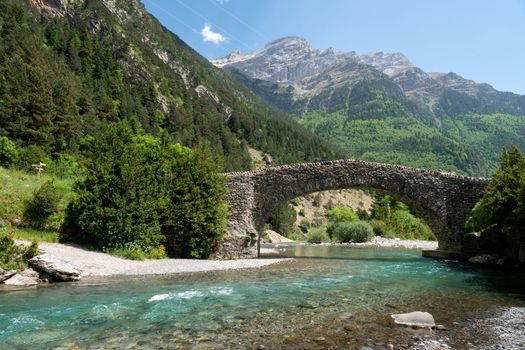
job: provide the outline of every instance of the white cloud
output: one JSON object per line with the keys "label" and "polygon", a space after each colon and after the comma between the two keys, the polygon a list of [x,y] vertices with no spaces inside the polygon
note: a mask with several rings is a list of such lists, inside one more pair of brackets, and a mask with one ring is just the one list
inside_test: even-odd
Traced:
{"label": "white cloud", "polygon": [[201,31],[201,35],[203,39],[204,42],[211,42],[215,44],[218,44],[225,41],[227,39],[222,34],[215,32],[213,32],[210,25],[206,23],[204,27]]}
{"label": "white cloud", "polygon": [[222,5],[230,1],[231,0],[214,0],[216,1],[220,4]]}

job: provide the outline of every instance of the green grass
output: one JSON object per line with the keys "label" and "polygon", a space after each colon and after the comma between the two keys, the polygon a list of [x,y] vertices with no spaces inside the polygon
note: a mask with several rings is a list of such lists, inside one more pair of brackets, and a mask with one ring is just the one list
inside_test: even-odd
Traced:
{"label": "green grass", "polygon": [[51,231],[44,231],[32,229],[14,227],[9,231],[13,233],[13,238],[19,240],[24,240],[31,241],[35,240],[38,242],[46,242],[57,243],[59,240],[59,233]]}
{"label": "green grass", "polygon": [[64,180],[53,177],[49,175],[44,175],[40,177],[35,174],[30,174],[21,170],[5,169],[0,167],[0,220],[11,224],[13,226],[21,225],[25,204],[32,196],[35,191],[46,181],[53,179],[62,198],[59,204],[59,213],[52,220],[58,224],[62,220],[66,206],[73,196],[72,189],[73,179]]}

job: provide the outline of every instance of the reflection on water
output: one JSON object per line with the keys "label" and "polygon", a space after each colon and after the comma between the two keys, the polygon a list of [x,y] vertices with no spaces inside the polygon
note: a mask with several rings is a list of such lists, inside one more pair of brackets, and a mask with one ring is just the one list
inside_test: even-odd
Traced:
{"label": "reflection on water", "polygon": [[277,247],[282,251],[278,256],[294,256],[302,258],[262,269],[194,274],[164,278],[140,278],[109,283],[105,280],[53,286],[31,290],[0,293],[0,349],[20,348],[43,349],[58,347],[153,348],[254,348],[259,345],[281,348],[321,348],[393,341],[403,336],[400,330],[386,327],[382,319],[390,313],[423,310],[433,313],[439,323],[449,325],[466,315],[494,305],[525,305],[525,275],[517,273],[503,273],[421,258],[419,252],[404,250],[299,245]]}

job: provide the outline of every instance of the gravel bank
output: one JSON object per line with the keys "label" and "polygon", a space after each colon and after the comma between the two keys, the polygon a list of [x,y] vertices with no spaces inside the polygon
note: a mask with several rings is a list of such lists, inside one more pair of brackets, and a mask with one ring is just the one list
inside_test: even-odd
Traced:
{"label": "gravel bank", "polygon": [[82,277],[124,276],[145,275],[164,275],[193,272],[198,272],[261,267],[281,262],[290,259],[250,259],[228,260],[219,261],[215,260],[168,259],[156,260],[136,261],[123,259],[106,254],[87,250],[69,245],[41,242],[38,248],[47,253],[53,254],[61,260],[70,264],[82,271]]}
{"label": "gravel bank", "polygon": [[[391,239],[378,236],[375,236],[371,241],[363,243],[343,243],[343,245],[355,246],[360,247],[374,247],[397,248],[417,249],[426,250],[434,250],[438,248],[438,241],[412,240],[404,240],[396,238],[395,239]],[[325,243],[327,246],[334,243]]]}

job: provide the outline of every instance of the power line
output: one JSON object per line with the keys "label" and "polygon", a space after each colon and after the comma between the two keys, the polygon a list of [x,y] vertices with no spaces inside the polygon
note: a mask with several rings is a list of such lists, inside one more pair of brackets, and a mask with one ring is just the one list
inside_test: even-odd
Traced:
{"label": "power line", "polygon": [[201,14],[182,1],[180,0],[174,0],[177,2],[188,9],[189,10],[202,19],[207,23],[217,28],[223,32],[229,37],[230,37],[244,46],[249,50],[253,52],[254,48],[240,40],[225,29],[215,24],[206,17]]}
{"label": "power line", "polygon": [[[152,0],[148,0],[148,2],[158,9],[163,12],[167,15],[183,25],[189,29],[195,34],[199,36],[201,35],[199,31],[178,18],[169,11],[164,9],[153,1]],[[217,47],[218,46],[227,53],[231,52],[219,43],[217,43]]]}
{"label": "power line", "polygon": [[269,41],[269,39],[262,33],[247,23],[231,12],[227,10],[224,6],[219,5],[216,0],[209,0],[213,5],[219,8],[223,11],[242,24],[265,41]]}

